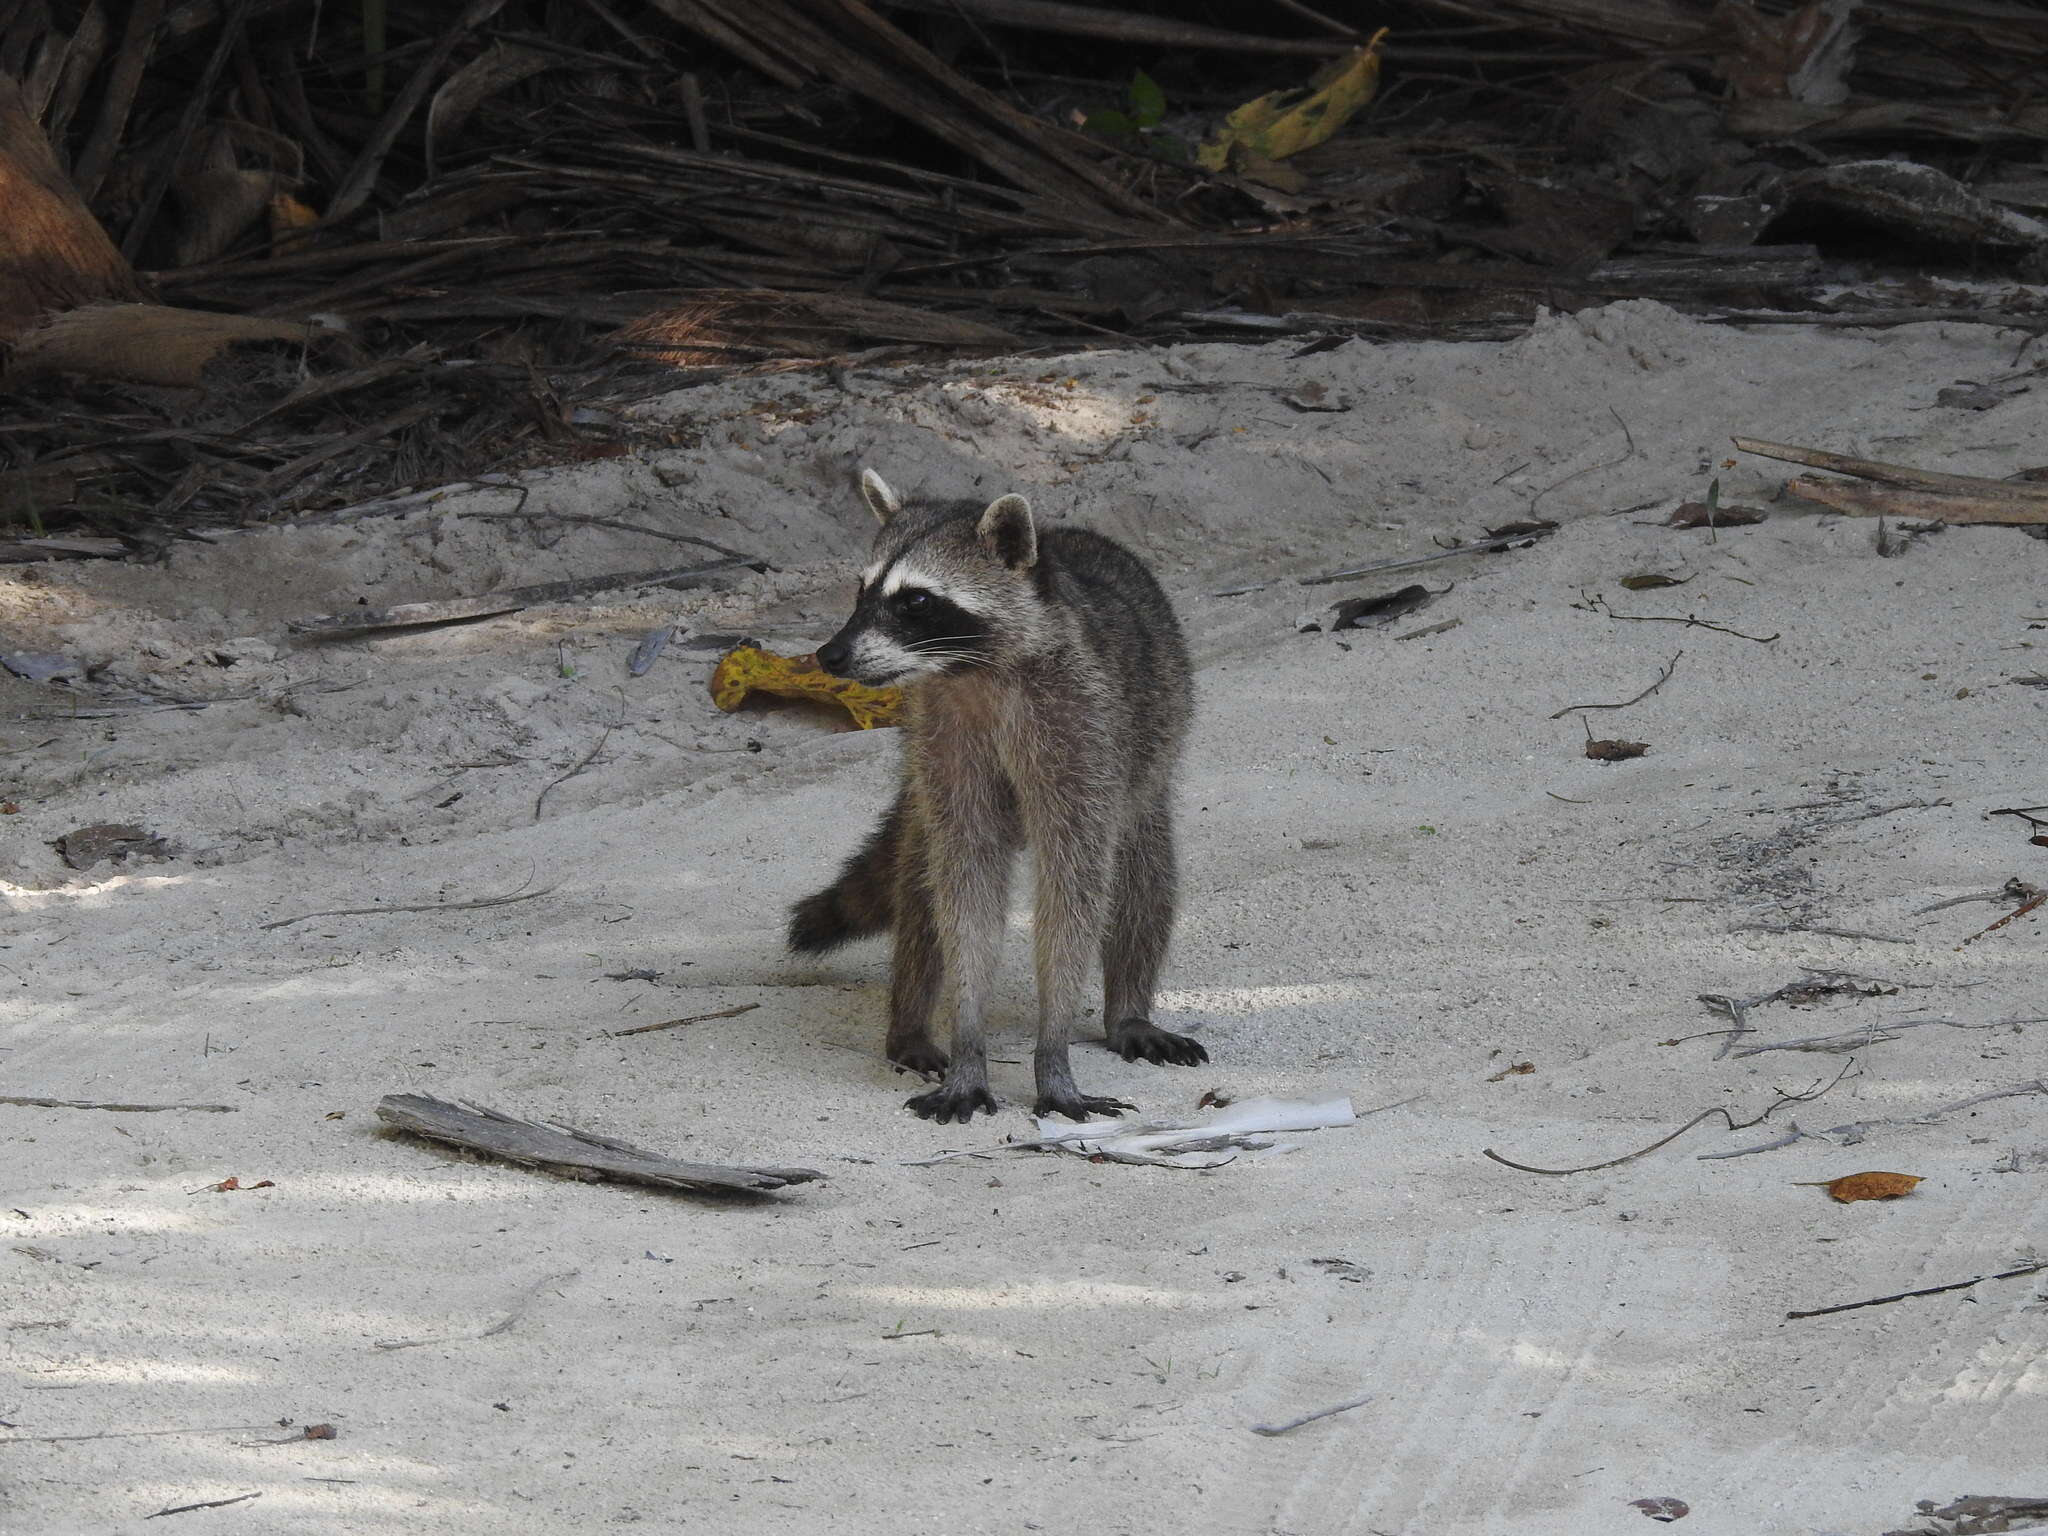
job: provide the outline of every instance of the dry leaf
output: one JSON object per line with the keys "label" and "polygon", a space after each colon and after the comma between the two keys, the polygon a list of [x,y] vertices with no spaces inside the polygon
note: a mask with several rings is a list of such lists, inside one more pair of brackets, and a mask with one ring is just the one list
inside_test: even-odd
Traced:
{"label": "dry leaf", "polygon": [[338,1432],[335,1426],[328,1422],[306,1426],[303,1432],[304,1438],[308,1440],[329,1440],[337,1438]]}
{"label": "dry leaf", "polygon": [[71,373],[97,379],[121,379],[136,383],[185,388],[200,388],[205,367],[228,346],[250,343],[306,344],[316,333],[305,321],[291,321],[142,304],[94,304],[58,314],[19,338],[5,374],[10,387],[51,374]]}
{"label": "dry leaf", "polygon": [[1500,1082],[1513,1075],[1526,1075],[1534,1073],[1536,1069],[1533,1063],[1524,1061],[1510,1066],[1491,1076],[1486,1080],[1490,1083]]}
{"label": "dry leaf", "polygon": [[1641,757],[1649,750],[1648,744],[1618,739],[1590,739],[1585,744],[1584,755],[1589,759],[1608,762],[1621,761]]}
{"label": "dry leaf", "polygon": [[1622,577],[1620,584],[1628,590],[1648,590],[1672,587],[1685,584],[1693,577],[1677,578],[1662,573],[1645,572]]}
{"label": "dry leaf", "polygon": [[873,688],[828,674],[818,664],[814,656],[785,657],[750,646],[741,646],[728,653],[719,663],[709,684],[713,701],[722,711],[735,711],[753,691],[782,697],[843,706],[861,730],[895,725],[902,702],[902,690],[895,688]]}
{"label": "dry leaf", "polygon": [[1834,1200],[1842,1203],[1897,1198],[1910,1193],[1922,1181],[1922,1177],[1890,1172],[1873,1171],[1849,1175],[1830,1181],[1807,1181],[1801,1187],[1823,1187]]}
{"label": "dry leaf", "polygon": [[1732,504],[1712,506],[1704,502],[1689,501],[1680,505],[1666,521],[1666,526],[1677,528],[1720,527],[1752,525],[1765,521],[1768,514],[1760,508]]}
{"label": "dry leaf", "polygon": [[233,1175],[213,1185],[208,1187],[209,1192],[232,1192],[240,1189],[239,1179]]}

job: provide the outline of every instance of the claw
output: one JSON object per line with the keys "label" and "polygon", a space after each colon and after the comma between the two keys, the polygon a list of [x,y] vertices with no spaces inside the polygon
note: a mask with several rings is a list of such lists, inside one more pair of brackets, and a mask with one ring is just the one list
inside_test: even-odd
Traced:
{"label": "claw", "polygon": [[949,1064],[949,1057],[929,1041],[919,1041],[897,1050],[889,1050],[888,1058],[896,1070],[914,1073],[929,1082],[941,1082]]}
{"label": "claw", "polygon": [[991,1092],[984,1087],[968,1089],[948,1089],[943,1086],[928,1093],[917,1095],[906,1101],[906,1107],[920,1117],[941,1124],[954,1123],[969,1124],[977,1112],[996,1113],[998,1106]]}
{"label": "claw", "polygon": [[1084,1122],[1094,1115],[1120,1116],[1123,1112],[1137,1109],[1134,1104],[1112,1098],[1076,1094],[1069,1098],[1065,1097],[1057,1099],[1042,1098],[1035,1107],[1035,1113],[1041,1116],[1056,1114],[1077,1122]]}
{"label": "claw", "polygon": [[1145,1020],[1133,1019],[1123,1022],[1113,1036],[1113,1046],[1125,1061],[1142,1060],[1161,1065],[1192,1066],[1207,1062],[1209,1057],[1205,1047],[1193,1038],[1163,1030]]}

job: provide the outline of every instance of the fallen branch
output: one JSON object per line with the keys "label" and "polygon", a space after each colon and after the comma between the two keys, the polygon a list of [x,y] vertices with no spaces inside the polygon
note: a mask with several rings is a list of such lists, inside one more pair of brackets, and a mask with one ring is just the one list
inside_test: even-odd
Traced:
{"label": "fallen branch", "polygon": [[1592,710],[1618,710],[1630,707],[1656,692],[1673,675],[1677,664],[1685,652],[1679,651],[1654,682],[1629,700],[1614,704],[1598,703],[1568,705],[1552,714],[1549,718],[1553,720],[1559,719],[1572,712]]}
{"label": "fallen branch", "polygon": [[262,924],[261,930],[274,930],[317,918],[470,910],[500,906],[537,898],[552,893],[559,885],[550,886],[527,892],[523,887],[505,895],[465,901],[322,910]]}
{"label": "fallen branch", "polygon": [[72,1100],[31,1096],[0,1095],[0,1104],[30,1107],[60,1108],[124,1112],[159,1112],[176,1111],[222,1113],[238,1112],[236,1106],[189,1103],[122,1103]]}
{"label": "fallen branch", "polygon": [[2021,1277],[2048,1270],[2048,1261],[2039,1261],[1994,1274],[1981,1276],[1964,1281],[1906,1291],[1860,1301],[1804,1310],[1788,1311],[1785,1315],[1788,1321],[1825,1315],[1966,1289],[1988,1281]]}
{"label": "fallen branch", "polygon": [[1255,1424],[1248,1426],[1252,1433],[1270,1437],[1282,1435],[1317,1420],[1352,1410],[1373,1401],[1376,1394],[1367,1394],[1352,1400],[1312,1412],[1293,1419],[1274,1424]]}
{"label": "fallen branch", "polygon": [[[1982,901],[2010,900],[2023,902],[2041,894],[2040,889],[2015,877],[2010,878],[2002,887],[1991,891],[1968,894],[1938,902],[1916,910],[1909,915],[1916,916],[1925,915],[1959,905]],[[2016,812],[1991,812],[1990,814],[2019,814]]]}
{"label": "fallen branch", "polygon": [[565,1126],[551,1129],[477,1105],[460,1105],[422,1095],[396,1094],[381,1099],[376,1112],[384,1123],[415,1135],[482,1152],[516,1163],[552,1168],[589,1180],[608,1178],[696,1192],[757,1193],[824,1178],[818,1171],[799,1168],[735,1167],[681,1162],[646,1152],[619,1141]]}
{"label": "fallen branch", "polygon": [[1588,603],[1571,605],[1618,621],[1633,622],[1658,622],[1673,623],[1692,628],[1700,628],[1767,645],[1781,638],[1779,632],[1763,638],[1707,621],[1699,620],[1695,615],[1667,616],[1622,615],[1612,610],[1603,597],[1595,596]]}
{"label": "fallen branch", "polygon": [[1496,1162],[1519,1171],[1548,1176],[1560,1176],[1604,1170],[1636,1159],[1660,1149],[1715,1115],[1723,1116],[1730,1131],[1745,1129],[1760,1123],[1777,1110],[1788,1105],[1818,1099],[1840,1083],[1855,1064],[1853,1058],[1825,1085],[1803,1094],[1783,1094],[1759,1115],[1747,1121],[1737,1122],[1725,1107],[1716,1107],[1703,1111],[1667,1135],[1649,1145],[1616,1158],[1591,1165],[1568,1168],[1545,1168],[1520,1163],[1504,1157],[1489,1148],[1483,1150],[1483,1155]]}
{"label": "fallen branch", "polygon": [[728,1009],[620,1030],[606,1032],[611,1038],[618,1038],[688,1026],[704,1022],[740,1016],[761,1007],[760,1003],[746,1003]]}
{"label": "fallen branch", "polygon": [[2048,485],[2039,482],[2015,481],[1931,471],[1796,446],[1735,436],[1731,441],[1739,451],[1904,488],[2040,503],[2048,502]]}
{"label": "fallen branch", "polygon": [[1798,476],[1786,482],[1785,493],[1851,516],[1911,519],[1952,524],[2015,526],[2048,524],[2048,500],[2030,500],[1982,495],[1969,495],[1821,479],[1811,476]]}

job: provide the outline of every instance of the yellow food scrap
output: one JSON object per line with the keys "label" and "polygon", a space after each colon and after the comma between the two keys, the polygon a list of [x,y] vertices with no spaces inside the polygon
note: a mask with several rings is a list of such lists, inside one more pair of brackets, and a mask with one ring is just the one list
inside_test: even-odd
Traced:
{"label": "yellow food scrap", "polygon": [[741,646],[721,658],[709,685],[714,704],[725,712],[735,711],[752,692],[839,705],[847,710],[858,728],[868,729],[895,725],[902,703],[902,690],[893,687],[873,688],[823,672],[813,655],[786,657],[751,646]]}
{"label": "yellow food scrap", "polygon": [[1362,48],[1332,62],[1312,78],[1306,98],[1295,89],[1273,92],[1247,103],[1230,113],[1218,134],[1198,149],[1197,160],[1205,167],[1218,172],[1230,169],[1234,155],[1268,162],[1280,160],[1325,141],[1372,99],[1377,87],[1380,65],[1380,46],[1387,33],[1384,27]]}

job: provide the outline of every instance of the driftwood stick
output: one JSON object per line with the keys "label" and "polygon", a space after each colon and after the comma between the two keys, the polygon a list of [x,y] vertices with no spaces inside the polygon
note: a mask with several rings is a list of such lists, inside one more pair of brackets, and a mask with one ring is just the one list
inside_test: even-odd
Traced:
{"label": "driftwood stick", "polygon": [[1367,1394],[1330,1407],[1314,1411],[1296,1418],[1278,1423],[1258,1424],[1248,1426],[1252,1433],[1270,1437],[1282,1435],[1314,1421],[1358,1408],[1372,1401],[1377,1394]]}
{"label": "driftwood stick", "polygon": [[2048,500],[2025,500],[1978,494],[1972,495],[1797,476],[1785,483],[1787,494],[1851,516],[1919,519],[1931,522],[2003,526],[2048,525]]}
{"label": "driftwood stick", "polygon": [[237,1107],[219,1104],[179,1103],[125,1103],[86,1101],[30,1096],[0,1095],[0,1104],[33,1107],[80,1109],[119,1112],[161,1112],[172,1111],[226,1113],[237,1112]]}
{"label": "driftwood stick", "polygon": [[555,884],[528,892],[522,888],[506,895],[455,902],[412,904],[343,909],[331,909],[304,914],[263,924],[261,929],[268,931],[323,917],[362,916],[407,913],[471,910],[499,906],[541,897],[558,888]]}
{"label": "driftwood stick", "polygon": [[608,1032],[611,1038],[617,1038],[682,1027],[710,1021],[740,1016],[761,1007],[760,1003],[745,1003],[728,1009]]}
{"label": "driftwood stick", "polygon": [[561,1169],[589,1179],[609,1178],[694,1192],[757,1193],[824,1178],[818,1171],[799,1168],[737,1167],[681,1162],[637,1149],[625,1143],[569,1127],[549,1128],[476,1105],[459,1105],[419,1094],[386,1095],[377,1105],[378,1118],[397,1130],[483,1152],[516,1163]]}
{"label": "driftwood stick", "polygon": [[1899,487],[2034,502],[2048,502],[2048,484],[1939,472],[1853,457],[1815,449],[1736,436],[1730,440],[1739,451]]}

